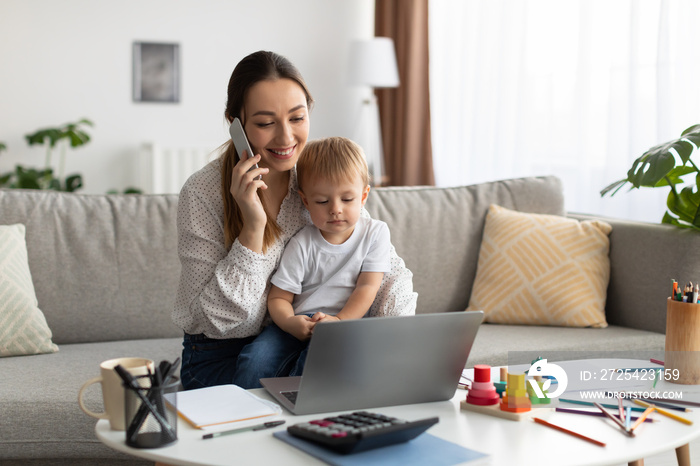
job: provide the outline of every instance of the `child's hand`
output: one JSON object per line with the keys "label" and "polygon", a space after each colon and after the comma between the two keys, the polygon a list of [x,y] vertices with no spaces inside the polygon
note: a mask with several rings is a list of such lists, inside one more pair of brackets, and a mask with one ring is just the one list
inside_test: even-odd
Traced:
{"label": "child's hand", "polygon": [[295,315],[285,319],[283,331],[284,330],[301,341],[305,341],[311,338],[313,328],[316,324],[311,318],[305,315]]}
{"label": "child's hand", "polygon": [[316,323],[327,321],[325,322],[333,321],[337,321],[341,320],[338,317],[334,316],[328,315],[322,312],[317,312],[312,316],[311,320]]}

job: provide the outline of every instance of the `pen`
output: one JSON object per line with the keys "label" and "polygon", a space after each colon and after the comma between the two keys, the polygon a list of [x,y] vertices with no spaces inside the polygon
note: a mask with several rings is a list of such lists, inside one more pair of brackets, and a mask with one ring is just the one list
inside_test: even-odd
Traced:
{"label": "pen", "polygon": [[262,430],[279,426],[284,424],[285,422],[283,419],[278,421],[272,421],[257,425],[241,428],[225,431],[212,433],[203,435],[202,439],[209,439],[232,434],[249,431],[255,431]]}

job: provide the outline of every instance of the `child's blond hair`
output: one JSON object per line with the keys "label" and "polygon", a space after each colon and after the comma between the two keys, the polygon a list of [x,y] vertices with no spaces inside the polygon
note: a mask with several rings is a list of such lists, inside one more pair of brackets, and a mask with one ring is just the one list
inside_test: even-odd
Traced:
{"label": "child's blond hair", "polygon": [[310,180],[325,179],[333,183],[353,181],[358,177],[362,180],[363,186],[370,185],[370,178],[364,153],[360,146],[349,139],[341,137],[328,137],[307,142],[297,162],[297,172],[299,188],[303,191],[304,184]]}

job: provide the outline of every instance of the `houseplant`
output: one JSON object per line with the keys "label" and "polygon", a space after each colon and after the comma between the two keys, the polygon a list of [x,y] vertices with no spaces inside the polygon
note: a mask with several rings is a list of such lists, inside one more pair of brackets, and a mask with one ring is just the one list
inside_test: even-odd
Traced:
{"label": "houseplant", "polygon": [[[92,122],[86,119],[82,119],[74,123],[69,123],[58,127],[41,129],[24,137],[29,145],[46,145],[45,167],[41,169],[23,167],[22,165],[16,165],[15,170],[0,175],[0,187],[32,189],[50,189],[54,190],[72,192],[82,187],[82,176],[78,174],[72,174],[64,178],[65,156],[68,146],[75,148],[85,145],[90,141],[90,135],[85,131],[84,126],[93,126]],[[59,169],[55,176],[52,165],[53,151],[58,145],[59,151]]]}
{"label": "houseplant", "polygon": [[[658,188],[670,187],[670,191],[667,198],[667,210],[662,219],[662,223],[670,224],[683,228],[689,228],[700,231],[700,170],[691,158],[700,145],[700,124],[689,127],[683,131],[680,137],[662,144],[652,147],[634,161],[625,178],[617,181],[604,188],[601,192],[601,197],[607,194],[614,195],[627,183],[631,183],[633,188],[647,187]],[[693,175],[693,182],[684,180],[689,175]],[[687,181],[687,185],[679,189]]]}

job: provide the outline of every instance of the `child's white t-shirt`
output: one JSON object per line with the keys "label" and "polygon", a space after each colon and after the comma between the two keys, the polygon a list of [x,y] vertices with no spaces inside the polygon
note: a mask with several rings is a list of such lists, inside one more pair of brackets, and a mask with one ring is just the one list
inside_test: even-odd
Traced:
{"label": "child's white t-shirt", "polygon": [[329,244],[314,225],[308,225],[291,238],[284,251],[278,268],[271,279],[273,285],[295,294],[293,305],[296,315],[323,312],[329,315],[335,315],[341,311],[354,290],[360,272],[389,272],[391,268],[390,261],[390,235],[388,227],[384,222],[369,218],[360,218],[350,238],[340,245]]}

